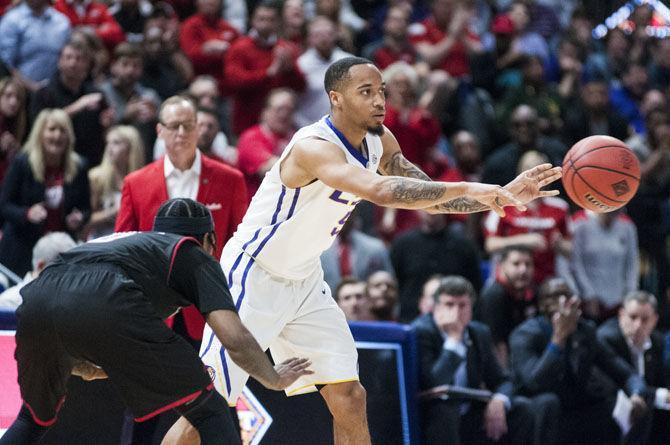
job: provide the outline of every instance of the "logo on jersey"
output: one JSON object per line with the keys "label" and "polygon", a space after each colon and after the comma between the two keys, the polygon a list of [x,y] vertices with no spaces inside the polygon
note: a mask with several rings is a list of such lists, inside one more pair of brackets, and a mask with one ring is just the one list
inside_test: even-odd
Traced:
{"label": "logo on jersey", "polygon": [[216,372],[215,374],[215,370],[210,366],[205,366],[207,372],[208,372],[210,378],[214,383]]}

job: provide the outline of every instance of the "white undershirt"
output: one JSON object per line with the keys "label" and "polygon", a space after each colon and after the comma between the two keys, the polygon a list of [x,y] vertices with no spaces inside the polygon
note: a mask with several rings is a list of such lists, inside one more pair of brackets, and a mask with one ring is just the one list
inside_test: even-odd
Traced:
{"label": "white undershirt", "polygon": [[196,150],[195,160],[189,169],[181,171],[173,165],[168,156],[164,156],[164,174],[169,198],[189,198],[195,200],[197,196],[199,187],[199,179],[201,171],[201,155],[199,150]]}

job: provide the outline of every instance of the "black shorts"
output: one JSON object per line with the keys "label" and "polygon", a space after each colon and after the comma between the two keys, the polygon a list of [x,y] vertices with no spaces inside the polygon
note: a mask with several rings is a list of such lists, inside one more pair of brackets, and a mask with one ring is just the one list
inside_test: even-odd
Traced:
{"label": "black shorts", "polygon": [[85,360],[102,367],[134,414],[136,421],[142,421],[194,399],[206,388],[211,387],[212,382],[195,350],[185,341],[165,325],[139,287],[114,266],[92,265],[83,267],[60,266],[47,269],[23,290],[24,303],[17,309],[18,320],[15,355],[18,367],[18,379],[23,400],[39,425],[49,425],[55,421],[57,411],[65,396],[67,382],[76,361]]}

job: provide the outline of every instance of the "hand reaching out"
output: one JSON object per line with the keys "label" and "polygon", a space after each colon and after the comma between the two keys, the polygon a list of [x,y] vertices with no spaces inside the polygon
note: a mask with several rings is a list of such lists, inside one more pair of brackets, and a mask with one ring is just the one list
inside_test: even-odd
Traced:
{"label": "hand reaching out", "polygon": [[560,193],[556,190],[541,190],[545,187],[561,178],[562,174],[561,167],[552,167],[551,164],[546,163],[527,170],[518,175],[514,180],[507,184],[504,188],[509,191],[520,201],[524,204],[541,197],[557,196]]}

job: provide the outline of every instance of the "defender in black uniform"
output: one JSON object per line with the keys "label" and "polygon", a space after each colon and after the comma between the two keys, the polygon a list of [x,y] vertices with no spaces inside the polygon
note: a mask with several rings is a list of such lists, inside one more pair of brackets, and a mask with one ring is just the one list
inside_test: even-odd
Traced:
{"label": "defender in black uniform", "polygon": [[152,233],[120,233],[84,244],[63,254],[34,281],[22,289],[23,303],[17,310],[16,356],[23,406],[16,421],[0,440],[0,444],[36,443],[52,424],[65,397],[67,380],[72,373],[89,380],[109,377],[139,422],[174,408],[198,429],[203,444],[224,444],[239,443],[239,438],[224,400],[212,387],[210,376],[193,348],[164,324],[163,320],[180,308],[193,304],[198,308],[235,361],[269,389],[283,389],[303,374],[310,373],[307,359],[290,359],[274,368],[253,337],[240,322],[219,263],[211,256],[216,244],[211,215],[206,207],[190,199],[177,198],[166,202],[159,210]]}

